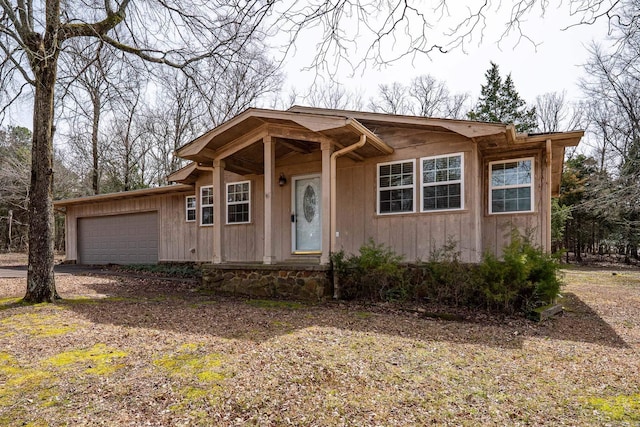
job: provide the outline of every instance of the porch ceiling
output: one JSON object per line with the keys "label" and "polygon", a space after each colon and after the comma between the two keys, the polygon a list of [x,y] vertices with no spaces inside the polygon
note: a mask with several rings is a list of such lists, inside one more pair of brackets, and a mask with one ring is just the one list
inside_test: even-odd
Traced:
{"label": "porch ceiling", "polygon": [[393,149],[385,144],[379,137],[355,120],[344,116],[331,116],[270,110],[250,109],[240,115],[203,135],[177,150],[176,154],[183,158],[205,164],[209,163],[214,159],[225,159],[226,169],[240,173],[263,173],[263,146],[259,142],[268,135],[276,142],[276,158],[278,159],[297,153],[309,153],[320,149],[320,144],[327,142],[334,144],[337,149],[357,143],[363,134],[367,136],[367,144],[351,153],[351,158],[358,159],[392,153]]}

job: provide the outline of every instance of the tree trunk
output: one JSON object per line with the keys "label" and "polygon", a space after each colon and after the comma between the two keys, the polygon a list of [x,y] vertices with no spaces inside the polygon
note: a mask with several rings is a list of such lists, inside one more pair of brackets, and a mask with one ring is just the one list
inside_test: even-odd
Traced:
{"label": "tree trunk", "polygon": [[93,162],[92,167],[92,187],[95,195],[100,194],[99,181],[99,166],[98,135],[100,116],[100,104],[97,95],[92,95],[93,110],[92,133],[92,158]]}
{"label": "tree trunk", "polygon": [[8,244],[7,249],[10,253],[12,249],[12,232],[13,214],[13,210],[9,210],[8,213]]}
{"label": "tree trunk", "polygon": [[53,268],[54,264],[54,221],[52,197],[53,187],[53,143],[54,91],[56,79],[58,47],[52,49],[51,56],[43,55],[41,60],[34,60],[33,68],[36,82],[35,87],[35,92],[32,153],[32,167],[29,200],[29,251],[28,262],[27,291],[23,301],[32,303],[51,302],[57,298]]}

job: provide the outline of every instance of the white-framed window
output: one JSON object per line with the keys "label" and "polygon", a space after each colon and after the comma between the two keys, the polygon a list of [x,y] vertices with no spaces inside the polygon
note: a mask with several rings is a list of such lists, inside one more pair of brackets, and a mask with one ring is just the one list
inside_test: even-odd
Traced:
{"label": "white-framed window", "polygon": [[415,197],[415,159],[402,161],[377,164],[377,182],[378,214],[415,213],[414,195]]}
{"label": "white-framed window", "polygon": [[250,222],[251,185],[250,181],[243,181],[241,182],[230,183],[226,184],[227,198],[227,224],[241,224]]}
{"label": "white-framed window", "polygon": [[534,168],[535,162],[533,157],[528,158],[512,159],[504,161],[489,162],[489,213],[493,214],[500,213],[527,212],[533,212],[534,208],[534,190],[533,186],[534,178]]}
{"label": "white-framed window", "polygon": [[185,201],[186,217],[186,221],[189,222],[194,222],[196,219],[196,196],[186,196]]}
{"label": "white-framed window", "polygon": [[464,161],[464,157],[463,153],[455,153],[443,156],[425,157],[420,159],[421,173],[421,211],[424,212],[440,210],[458,210],[463,209],[464,199],[464,187],[463,183]]}
{"label": "white-framed window", "polygon": [[214,221],[213,202],[213,186],[204,186],[200,188],[200,206],[201,212],[200,225],[206,226],[209,225],[213,225]]}

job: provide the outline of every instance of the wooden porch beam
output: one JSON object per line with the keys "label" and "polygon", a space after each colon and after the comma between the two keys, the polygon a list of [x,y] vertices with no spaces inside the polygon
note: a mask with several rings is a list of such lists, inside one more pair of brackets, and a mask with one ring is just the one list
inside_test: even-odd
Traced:
{"label": "wooden porch beam", "polygon": [[308,154],[312,151],[306,148],[302,147],[301,147],[293,143],[288,142],[280,138],[277,142],[282,145],[296,152],[304,154]]}
{"label": "wooden porch beam", "polygon": [[268,125],[268,134],[273,137],[296,140],[308,141],[320,144],[329,141],[331,140],[325,136],[312,131],[296,128],[290,126],[276,125]]}
{"label": "wooden porch beam", "polygon": [[258,142],[266,136],[268,129],[266,125],[261,125],[253,130],[229,142],[215,151],[215,157],[219,159],[224,159],[235,153],[236,153]]}
{"label": "wooden porch beam", "polygon": [[264,173],[264,167],[262,163],[258,163],[247,159],[243,157],[234,156],[227,159],[227,170],[236,169],[247,173],[259,175]]}

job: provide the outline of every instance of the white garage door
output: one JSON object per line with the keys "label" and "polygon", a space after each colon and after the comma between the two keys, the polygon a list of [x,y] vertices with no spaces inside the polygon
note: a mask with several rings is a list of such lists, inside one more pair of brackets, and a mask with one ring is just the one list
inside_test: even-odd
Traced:
{"label": "white garage door", "polygon": [[145,213],[85,218],[78,219],[78,263],[83,264],[131,264],[158,263],[158,223],[157,212],[147,212]]}

